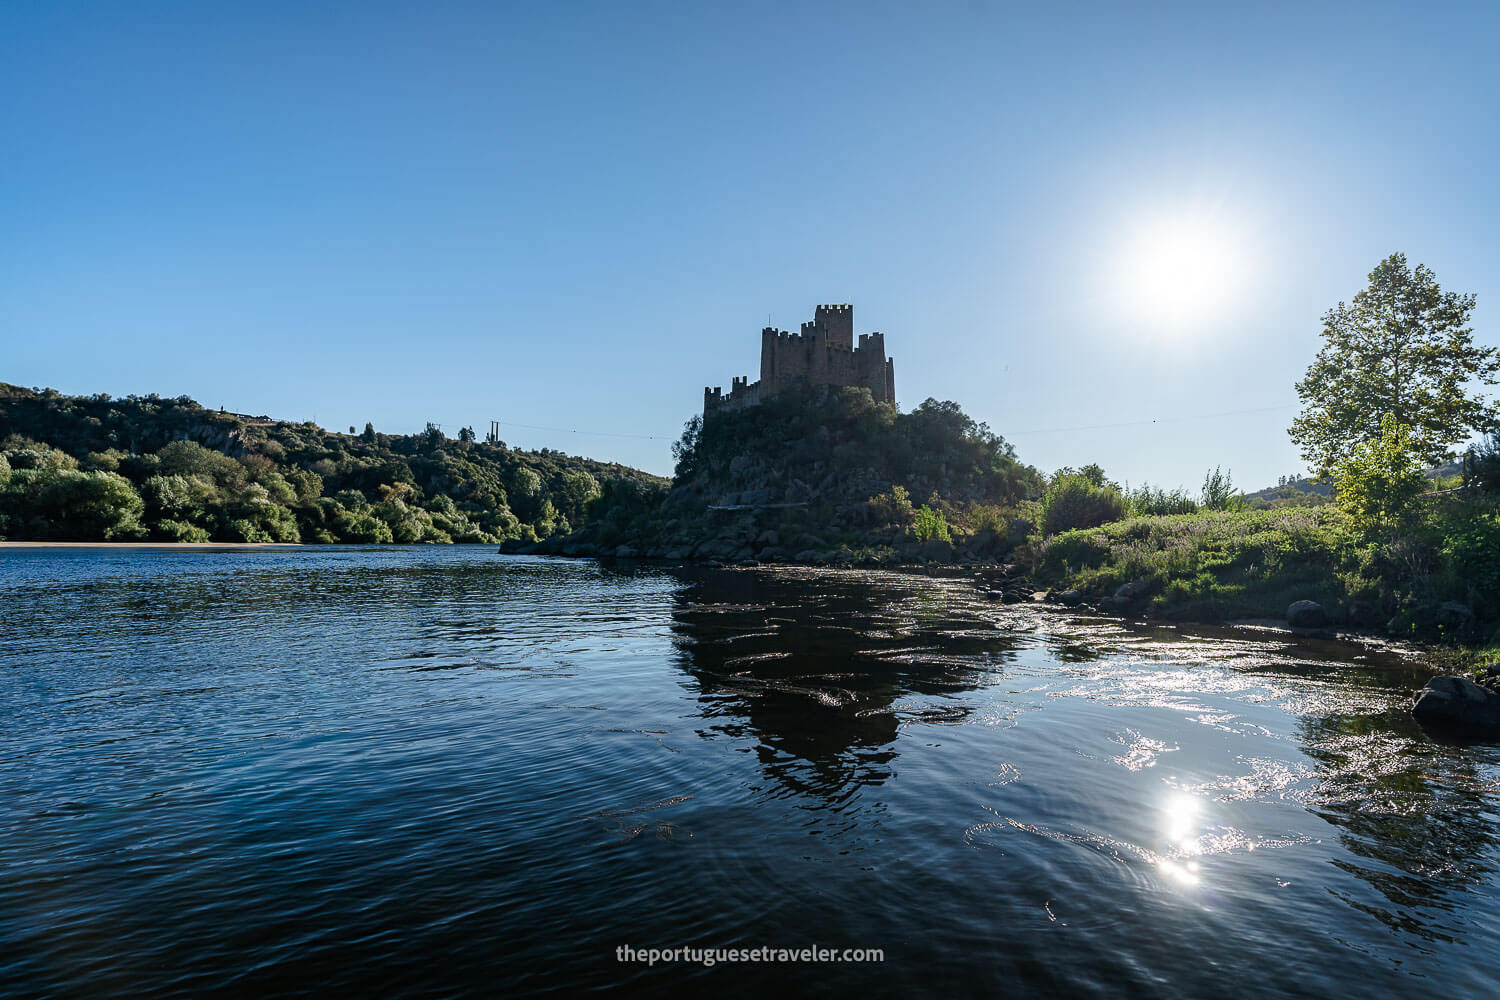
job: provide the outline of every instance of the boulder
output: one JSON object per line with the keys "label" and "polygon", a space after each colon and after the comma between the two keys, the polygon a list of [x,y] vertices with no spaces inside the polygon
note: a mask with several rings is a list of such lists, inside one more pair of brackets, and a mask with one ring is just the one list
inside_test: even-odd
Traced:
{"label": "boulder", "polygon": [[616,559],[633,559],[639,556],[638,550],[634,547],[627,544],[622,544],[615,549],[613,554]]}
{"label": "boulder", "polygon": [[943,562],[951,561],[953,554],[953,547],[951,543],[940,539],[932,539],[922,543],[917,556],[924,561]]}
{"label": "boulder", "polygon": [[1117,588],[1113,596],[1116,602],[1132,602],[1145,597],[1151,586],[1144,580],[1135,580],[1124,584]]}
{"label": "boulder", "polygon": [[793,557],[794,563],[807,564],[811,564],[816,562],[821,554],[820,550],[808,548],[797,552]]}
{"label": "boulder", "polygon": [[1438,625],[1449,631],[1467,634],[1474,630],[1476,616],[1473,608],[1466,604],[1455,601],[1448,601],[1441,604],[1436,610],[1435,619]]}
{"label": "boulder", "polygon": [[760,533],[755,542],[760,547],[774,547],[780,545],[780,539],[778,533],[773,529],[768,529]]}
{"label": "boulder", "polygon": [[1074,606],[1081,604],[1084,598],[1082,591],[1075,589],[1069,589],[1063,591],[1057,595],[1056,600],[1063,605]]}
{"label": "boulder", "polygon": [[1431,679],[1417,695],[1411,711],[1414,717],[1425,726],[1500,734],[1500,695],[1477,684],[1467,678],[1455,676],[1441,676]]}
{"label": "boulder", "polygon": [[1319,628],[1325,626],[1328,621],[1327,616],[1322,606],[1316,602],[1309,600],[1299,600],[1289,605],[1286,614],[1287,621],[1293,628]]}

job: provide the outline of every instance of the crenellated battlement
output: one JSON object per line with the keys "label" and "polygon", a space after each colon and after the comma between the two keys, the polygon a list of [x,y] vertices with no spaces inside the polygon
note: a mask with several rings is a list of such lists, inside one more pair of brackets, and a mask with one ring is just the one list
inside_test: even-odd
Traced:
{"label": "crenellated battlement", "polygon": [[813,320],[800,324],[800,332],[794,333],[767,326],[762,329],[761,379],[750,383],[748,376],[734,377],[728,395],[719,388],[705,388],[704,414],[754,405],[789,388],[824,385],[868,387],[877,402],[895,403],[893,361],[886,357],[883,334],[876,332],[860,335],[854,343],[852,304],[825,304],[816,306]]}

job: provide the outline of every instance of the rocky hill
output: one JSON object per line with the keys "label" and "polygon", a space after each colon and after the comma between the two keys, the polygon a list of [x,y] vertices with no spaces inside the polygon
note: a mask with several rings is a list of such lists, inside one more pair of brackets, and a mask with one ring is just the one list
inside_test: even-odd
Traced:
{"label": "rocky hill", "polygon": [[[964,414],[955,403],[929,400],[908,414],[873,400],[867,388],[823,388],[810,392],[786,392],[756,407],[692,420],[674,450],[678,462],[671,492],[652,510],[606,511],[579,532],[535,546],[535,551],[729,561],[886,562],[915,557],[923,543],[953,548],[953,529],[967,526],[972,512],[1011,504],[1036,492],[1042,480],[1037,471],[1020,463],[1004,440]],[[923,504],[943,522],[943,530],[924,540],[910,529]],[[1005,520],[996,513],[984,522],[991,527],[979,543],[996,547],[995,531]],[[959,533],[967,540],[984,530]]]}

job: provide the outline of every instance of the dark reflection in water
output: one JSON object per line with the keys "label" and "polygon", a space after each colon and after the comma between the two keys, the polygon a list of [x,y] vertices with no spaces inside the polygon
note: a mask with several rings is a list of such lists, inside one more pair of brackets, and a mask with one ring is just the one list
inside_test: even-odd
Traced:
{"label": "dark reflection in water", "polygon": [[[0,692],[8,722],[0,738],[0,993],[12,995],[518,995],[616,986],[642,992],[949,993],[1179,996],[1494,993],[1500,954],[1496,883],[1500,757],[1493,748],[1436,744],[1412,725],[1404,704],[1422,678],[1395,655],[1247,630],[1150,628],[997,604],[964,582],[848,572],[611,570],[588,562],[495,556],[490,550],[322,550],[269,553],[0,552]],[[884,948],[884,964],[648,966],[615,960],[618,946]]]}
{"label": "dark reflection in water", "polygon": [[951,607],[945,590],[917,591],[894,603],[870,602],[867,578],[826,574],[815,580],[747,574],[715,574],[682,591],[673,613],[674,632],[701,693],[702,712],[719,732],[754,742],[762,767],[789,791],[809,793],[834,803],[887,778],[902,721],[960,722],[973,710],[957,696],[984,683],[991,670],[1012,656],[1018,640],[990,623]]}

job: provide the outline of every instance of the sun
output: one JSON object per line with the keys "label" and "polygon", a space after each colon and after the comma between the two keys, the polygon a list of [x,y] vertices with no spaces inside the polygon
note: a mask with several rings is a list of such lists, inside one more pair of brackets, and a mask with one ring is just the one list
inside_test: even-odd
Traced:
{"label": "sun", "polygon": [[1220,325],[1237,306],[1247,283],[1248,258],[1238,228],[1230,221],[1207,211],[1160,215],[1136,224],[1129,232],[1121,252],[1118,285],[1120,304],[1129,316],[1161,334],[1180,334],[1207,330]]}

